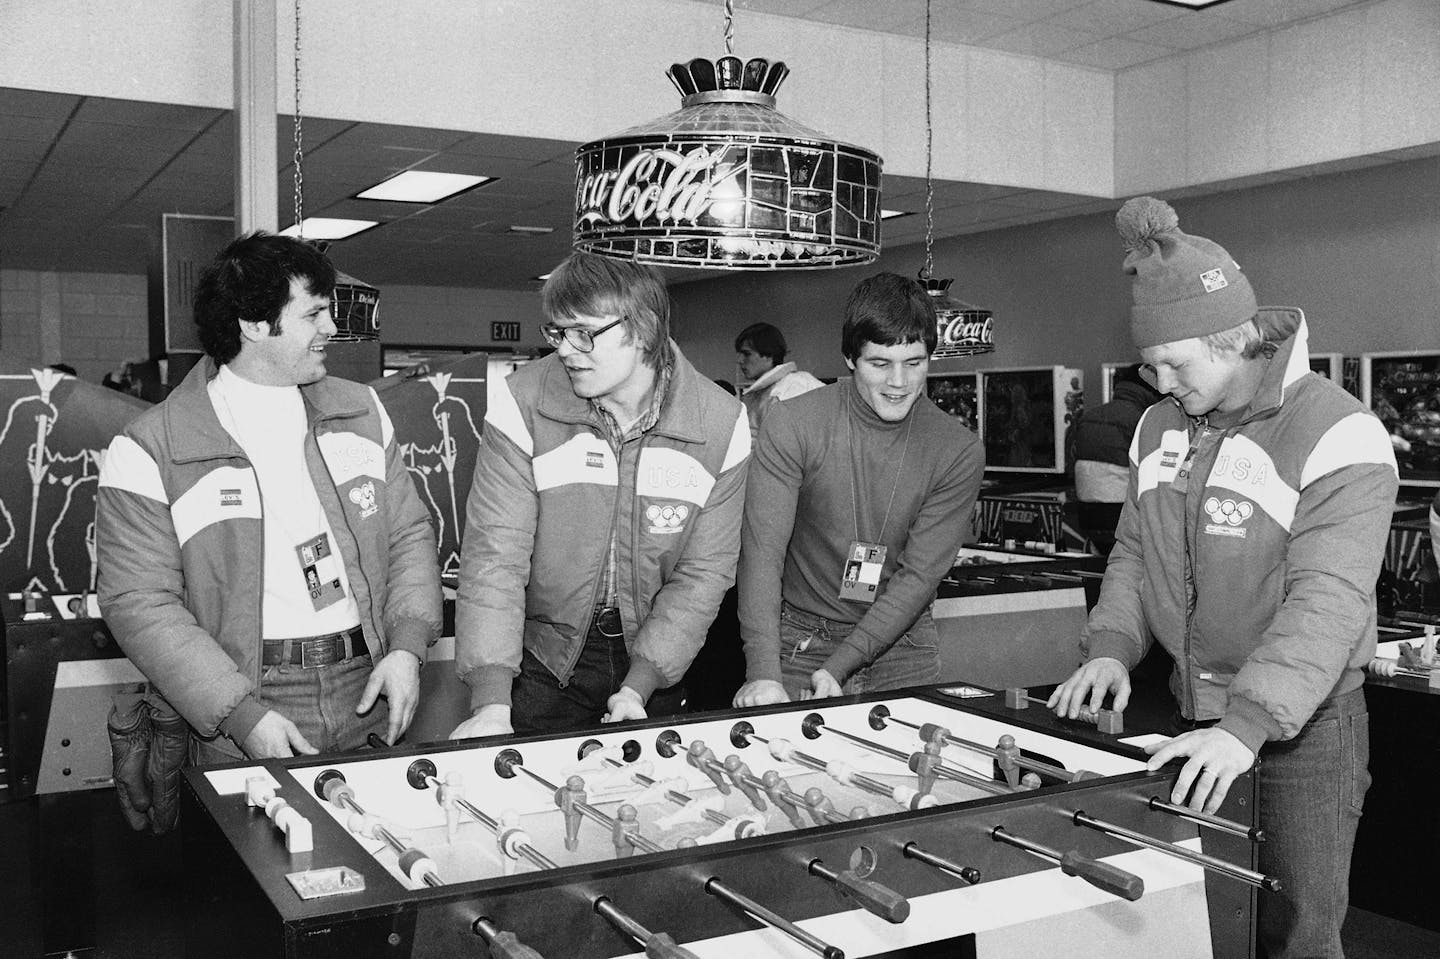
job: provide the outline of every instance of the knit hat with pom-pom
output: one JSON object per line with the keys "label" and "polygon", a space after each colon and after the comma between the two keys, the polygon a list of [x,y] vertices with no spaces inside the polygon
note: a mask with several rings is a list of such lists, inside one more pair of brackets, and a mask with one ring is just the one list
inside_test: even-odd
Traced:
{"label": "knit hat with pom-pom", "polygon": [[1135,347],[1142,349],[1232,329],[1255,317],[1259,309],[1251,287],[1238,265],[1223,248],[1210,240],[1181,232],[1175,210],[1162,200],[1145,196],[1128,200],[1117,213],[1116,224],[1127,251],[1122,269],[1134,278],[1131,329]]}

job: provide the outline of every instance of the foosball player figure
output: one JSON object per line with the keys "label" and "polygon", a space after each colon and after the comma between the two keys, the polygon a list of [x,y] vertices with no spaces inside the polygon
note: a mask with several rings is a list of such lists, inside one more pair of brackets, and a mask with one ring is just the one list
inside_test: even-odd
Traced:
{"label": "foosball player figure", "polygon": [[565,824],[565,834],[564,845],[567,851],[575,851],[579,846],[578,833],[582,814],[578,805],[585,803],[587,799],[584,779],[577,775],[567,777],[566,784],[557,790],[555,801],[563,816]]}

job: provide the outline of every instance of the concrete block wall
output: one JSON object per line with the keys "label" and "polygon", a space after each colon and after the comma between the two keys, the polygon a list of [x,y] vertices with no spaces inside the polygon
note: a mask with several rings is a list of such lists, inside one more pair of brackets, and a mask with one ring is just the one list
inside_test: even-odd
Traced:
{"label": "concrete block wall", "polygon": [[10,362],[42,366],[61,361],[75,367],[81,378],[98,384],[106,372],[119,369],[125,362],[148,357],[146,278],[142,275],[14,270],[0,270],[0,355]]}

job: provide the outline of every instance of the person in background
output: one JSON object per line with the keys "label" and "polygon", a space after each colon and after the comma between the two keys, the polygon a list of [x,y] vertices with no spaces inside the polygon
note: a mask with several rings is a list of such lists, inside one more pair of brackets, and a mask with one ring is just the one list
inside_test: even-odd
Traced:
{"label": "person in background", "polygon": [[669,337],[670,299],[658,271],[638,263],[575,252],[554,271],[542,289],[543,335],[557,352],[509,374],[488,409],[467,510],[456,621],[456,662],[459,676],[472,690],[472,716],[453,730],[452,738],[556,730],[679,711],[679,690],[654,695],[679,683],[700,647],[735,570],[750,444],[748,425],[741,403],[696,371]]}
{"label": "person in background", "polygon": [[1108,555],[1114,543],[1114,534],[1128,489],[1130,444],[1141,417],[1149,406],[1163,399],[1164,395],[1142,379],[1140,363],[1116,370],[1109,401],[1081,413],[1075,427],[1074,446],[1074,474],[1079,524],[1087,537],[1102,555]]}
{"label": "person in background", "polygon": [[1437,563],[1437,570],[1440,570],[1440,492],[1437,492],[1436,496],[1431,505],[1428,518],[1431,537],[1431,547]]}
{"label": "person in background", "polygon": [[784,336],[778,328],[768,323],[760,322],[747,327],[735,338],[735,348],[741,373],[748,383],[739,394],[748,412],[752,435],[756,434],[770,404],[806,393],[825,385],[811,374],[798,370],[796,364],[785,360],[788,350]]}
{"label": "person in background", "polygon": [[356,749],[374,732],[393,743],[406,730],[418,704],[420,665],[441,631],[441,598],[435,532],[406,469],[387,413],[372,388],[326,375],[326,343],[335,330],[330,314],[335,268],[314,245],[257,231],[232,241],[199,276],[194,295],[195,321],[207,356],[165,401],[144,413],[111,442],[100,472],[96,522],[99,605],[122,650],[195,732],[192,761],[205,763]]}
{"label": "person in background", "polygon": [[1307,327],[1300,310],[1258,307],[1249,282],[1223,247],[1180,230],[1174,210],[1161,201],[1144,196],[1125,203],[1116,220],[1127,251],[1124,269],[1133,279],[1132,338],[1161,389],[1175,401],[1151,406],[1141,419],[1131,449],[1127,497],[1099,597],[1081,641],[1083,664],[1048,700],[1055,713],[1072,718],[1113,694],[1115,710],[1124,710],[1131,696],[1129,673],[1156,639],[1174,659],[1175,738],[1146,747],[1151,771],[1183,759],[1170,799],[1213,814],[1237,777],[1257,764],[1258,822],[1269,840],[1258,847],[1260,871],[1280,879],[1282,891],[1259,894],[1258,919],[1260,950],[1272,958],[1342,955],[1340,930],[1346,914],[1350,859],[1364,796],[1370,781],[1363,671],[1376,651],[1376,584],[1398,484],[1395,459],[1382,422],[1340,386],[1309,371]]}
{"label": "person in background", "polygon": [[830,696],[937,682],[940,672],[937,631],[929,610],[940,580],[953,566],[959,546],[966,539],[984,468],[981,442],[962,422],[938,409],[926,394],[928,363],[937,338],[933,301],[916,281],[883,272],[858,284],[847,302],[840,346],[854,377],[772,406],[761,425],[746,501],[737,589],[748,679],[733,698],[737,707],[784,701],[794,697]]}

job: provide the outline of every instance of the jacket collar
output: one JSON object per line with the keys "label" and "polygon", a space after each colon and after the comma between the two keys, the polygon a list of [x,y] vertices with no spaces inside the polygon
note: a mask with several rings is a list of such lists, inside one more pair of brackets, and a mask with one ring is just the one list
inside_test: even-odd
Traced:
{"label": "jacket collar", "polygon": [[1239,421],[1246,421],[1280,408],[1284,401],[1284,390],[1309,372],[1308,325],[1301,310],[1297,308],[1261,308],[1257,320],[1265,340],[1277,343],[1276,353],[1272,357],[1255,395]]}
{"label": "jacket collar", "polygon": [[759,392],[777,383],[786,376],[795,371],[797,367],[795,362],[787,362],[773,367],[744,389],[741,395],[747,395]]}
{"label": "jacket collar", "polygon": [[[220,422],[208,394],[208,384],[218,374],[219,368],[208,354],[191,371],[163,404],[165,429],[173,460],[178,463],[243,456],[244,452]],[[309,421],[314,424],[324,420],[362,415],[366,412],[365,406],[344,395],[328,376],[315,383],[300,387]]]}
{"label": "jacket collar", "polygon": [[[667,436],[682,442],[697,443],[703,441],[706,434],[698,380],[700,375],[688,361],[672,339],[668,343],[673,365],[669,387],[657,422],[650,432]],[[596,427],[589,402],[575,395],[568,375],[556,355],[552,355],[536,362],[546,365],[541,384],[537,413],[555,421]]]}

